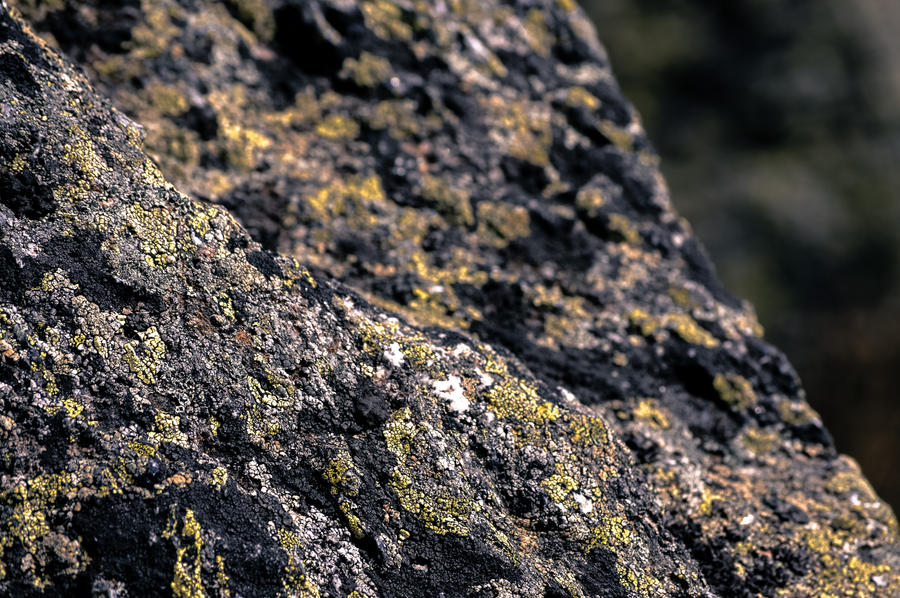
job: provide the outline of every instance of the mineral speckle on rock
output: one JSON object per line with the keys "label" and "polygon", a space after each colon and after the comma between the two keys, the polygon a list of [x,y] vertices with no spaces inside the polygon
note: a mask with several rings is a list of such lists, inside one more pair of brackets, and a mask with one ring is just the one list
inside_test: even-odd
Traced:
{"label": "mineral speckle on rock", "polygon": [[0,13],[0,593],[12,596],[334,596],[621,597],[890,596],[900,593],[898,523],[849,458],[838,456],[786,359],[763,340],[751,308],[721,288],[703,250],[673,210],[638,118],[619,92],[602,49],[574,1],[311,0],[21,2]]}

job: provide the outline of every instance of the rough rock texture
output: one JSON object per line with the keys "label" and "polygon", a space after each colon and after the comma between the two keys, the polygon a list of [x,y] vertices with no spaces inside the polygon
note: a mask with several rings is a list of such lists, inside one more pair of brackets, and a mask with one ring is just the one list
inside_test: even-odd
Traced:
{"label": "rough rock texture", "polygon": [[763,341],[752,310],[722,289],[695,238],[674,212],[636,115],[620,95],[590,26],[572,1],[277,0],[56,2],[19,2],[32,24],[87,72],[85,77],[0,7],[0,564],[0,593],[16,596],[522,596],[888,596],[900,594],[898,524],[850,459],[837,455],[784,356]]}

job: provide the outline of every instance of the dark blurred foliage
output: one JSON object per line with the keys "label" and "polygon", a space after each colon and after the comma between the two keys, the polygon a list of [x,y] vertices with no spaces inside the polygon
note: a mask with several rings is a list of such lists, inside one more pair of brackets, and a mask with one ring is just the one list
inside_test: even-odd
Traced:
{"label": "dark blurred foliage", "polygon": [[728,288],[755,304],[769,339],[788,353],[803,379],[812,405],[821,413],[841,450],[858,459],[883,498],[900,508],[900,274],[900,32],[900,3],[868,0],[582,0],[598,28],[624,92],[634,102],[658,148],[675,203],[707,245]]}

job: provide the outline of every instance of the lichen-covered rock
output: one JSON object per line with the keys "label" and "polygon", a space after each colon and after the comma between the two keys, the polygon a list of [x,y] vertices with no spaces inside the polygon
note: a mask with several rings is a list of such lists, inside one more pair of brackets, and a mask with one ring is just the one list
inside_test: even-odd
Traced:
{"label": "lichen-covered rock", "polygon": [[[900,547],[896,520],[848,458],[837,455],[784,357],[763,341],[751,309],[719,286],[702,249],[673,211],[642,129],[614,83],[605,55],[572,1],[199,0],[17,2],[46,42],[0,7],[0,593],[15,596],[522,596],[887,596],[900,594]],[[49,46],[56,45],[87,72],[79,74]]]}

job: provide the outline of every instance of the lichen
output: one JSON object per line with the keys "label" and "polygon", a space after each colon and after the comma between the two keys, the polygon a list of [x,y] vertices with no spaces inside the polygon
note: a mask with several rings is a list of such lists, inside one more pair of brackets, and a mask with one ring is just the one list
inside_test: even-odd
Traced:
{"label": "lichen", "polygon": [[542,426],[559,418],[560,412],[558,407],[548,401],[541,401],[536,387],[533,383],[526,380],[514,377],[510,377],[502,383],[493,385],[487,392],[485,396],[488,402],[488,408],[500,418],[530,423],[538,426]]}

